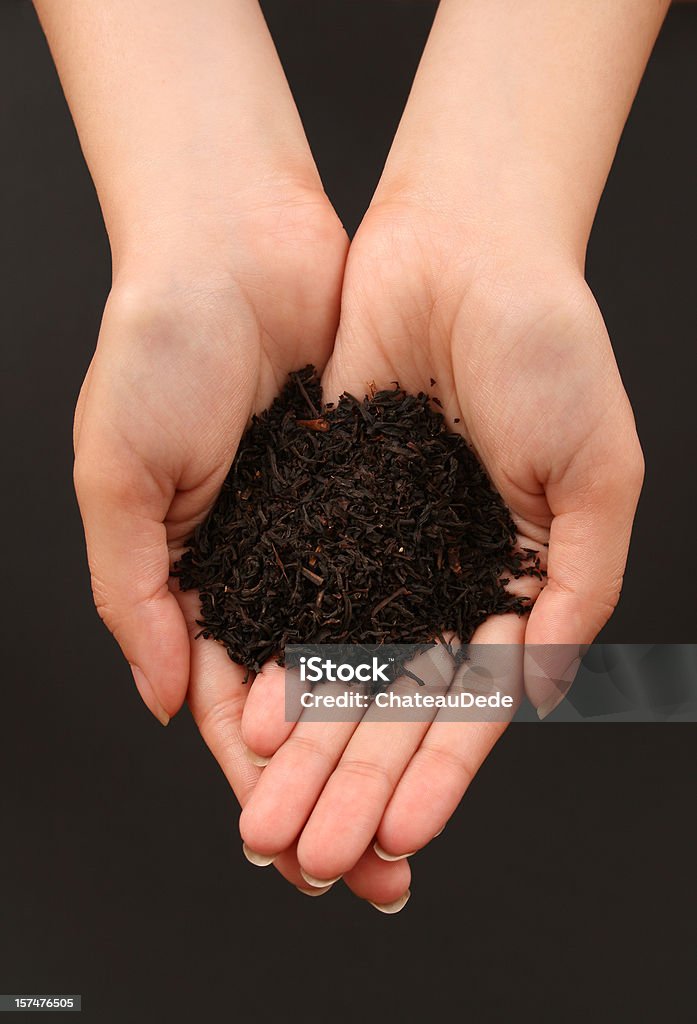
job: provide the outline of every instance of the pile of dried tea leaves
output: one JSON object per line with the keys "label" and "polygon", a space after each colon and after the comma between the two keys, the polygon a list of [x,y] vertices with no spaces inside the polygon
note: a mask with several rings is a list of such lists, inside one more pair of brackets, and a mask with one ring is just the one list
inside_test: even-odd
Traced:
{"label": "pile of dried tea leaves", "polygon": [[505,504],[493,488],[480,462],[462,437],[450,431],[426,394],[410,395],[396,386],[359,399],[345,393],[335,406],[325,405],[313,366],[290,375],[286,388],[267,411],[252,419],[214,508],[195,532],[174,571],[183,590],[198,589],[201,599],[201,636],[221,642],[234,661],[256,671],[272,655],[282,663],[285,644],[395,643],[419,645],[451,632],[467,644],[476,626],[492,614],[526,611],[530,603],[505,591],[506,578],[541,574],[533,552],[516,549],[515,528]]}

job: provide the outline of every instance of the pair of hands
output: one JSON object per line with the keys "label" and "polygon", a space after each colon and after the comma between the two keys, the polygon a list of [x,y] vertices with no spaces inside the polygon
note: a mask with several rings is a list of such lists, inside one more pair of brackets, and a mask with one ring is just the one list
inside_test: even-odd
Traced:
{"label": "pair of hands", "polygon": [[[527,0],[522,4],[443,1],[377,193],[351,246],[322,186],[255,0],[123,0],[86,8],[79,0],[37,1],[104,210],[114,258],[114,278],[96,351],[81,392],[75,419],[75,475],[97,608],[130,662],[143,701],[165,725],[187,698],[199,729],[243,806],[241,830],[251,860],[274,865],[302,891],[321,892],[340,874],[358,896],[392,912],[409,896],[410,869],[406,857],[440,832],[504,726],[491,723],[395,725],[366,720],[356,727],[284,723],[280,678],[272,670],[249,686],[218,644],[194,640],[197,600],[172,590],[168,574],[186,539],[214,501],[251,414],[267,408],[291,372],[310,362],[321,368],[326,399],[396,380],[409,391],[437,391],[448,423],[469,437],[513,515],[524,545],[542,550],[548,578],[528,618],[500,616],[482,625],[474,641],[513,644],[583,644],[591,641],[617,603],[643,467],[633,419],[601,316],[582,276],[585,244],[617,139],[667,5],[625,0],[588,10],[569,0]],[[528,676],[526,692],[543,715],[560,696]]]}
{"label": "pair of hands", "polygon": [[[250,415],[268,406],[290,371],[312,361],[324,367],[323,384],[330,401],[346,390],[361,396],[372,379],[379,385],[397,379],[408,391],[428,390],[433,376],[449,423],[470,438],[514,515],[524,544],[548,553],[548,582],[527,621],[504,615],[481,626],[474,641],[516,644],[589,642],[617,601],[642,465],[630,412],[599,312],[578,270],[560,260],[484,261],[458,223],[412,201],[398,199],[373,204],[347,255],[347,238],[323,193],[283,187],[245,202],[254,213],[238,219],[226,253],[210,252],[211,265],[188,272],[165,263],[155,280],[116,283],[106,310],[98,347],[79,400],[75,426],[76,486],[85,523],[96,605],[127,656],[146,705],[165,723],[187,697],[198,726],[244,808],[240,829],[255,863],[271,862],[298,888],[319,892],[341,874],[357,895],[393,910],[410,887],[408,861],[385,861],[371,846],[376,835],[382,855],[400,856],[419,849],[442,829],[504,726],[496,724],[303,724],[284,726],[282,682],[273,670],[249,686],[218,644],[194,640],[197,598],[170,590],[170,565],[218,492]],[[538,707],[555,694],[531,693]],[[252,763],[272,756],[268,768]]]}

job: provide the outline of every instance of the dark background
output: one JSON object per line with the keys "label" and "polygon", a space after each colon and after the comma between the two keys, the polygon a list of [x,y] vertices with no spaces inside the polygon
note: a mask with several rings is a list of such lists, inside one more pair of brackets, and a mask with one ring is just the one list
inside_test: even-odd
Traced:
{"label": "dark background", "polygon": [[[126,665],[92,609],[79,519],[71,487],[72,408],[93,347],[109,282],[108,248],[95,197],[42,35],[27,2],[3,0],[0,6],[0,196],[3,236],[0,258],[5,492],[2,529],[4,680],[0,730],[0,993],[83,993],[86,1018],[102,1022],[274,1020],[289,1013],[307,1020],[416,1020],[453,1011],[471,1021],[569,1020],[692,1022],[695,955],[694,726],[514,726],[497,748],[442,837],[414,860],[413,900],[398,918],[386,918],[340,889],[317,901],[299,895],[272,871],[254,869],[241,857],[235,801],[185,711],[164,731],[140,705]],[[587,273],[605,314],[638,421],[648,467],[623,600],[603,639],[617,643],[695,641],[695,403],[697,308],[695,301],[697,8],[671,11],[630,119],[594,230]],[[269,0],[264,4],[327,187],[347,227],[354,229],[377,181],[435,6],[411,0]]]}

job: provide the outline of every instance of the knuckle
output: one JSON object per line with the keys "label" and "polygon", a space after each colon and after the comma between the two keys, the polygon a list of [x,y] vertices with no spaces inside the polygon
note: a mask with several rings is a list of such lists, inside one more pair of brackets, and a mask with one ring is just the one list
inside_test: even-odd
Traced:
{"label": "knuckle", "polygon": [[236,689],[208,705],[198,716],[197,726],[204,737],[214,737],[217,745],[228,743],[237,745],[239,738],[239,725],[247,695],[243,689]]}
{"label": "knuckle", "polygon": [[166,581],[159,586],[147,585],[134,574],[124,577],[110,573],[104,575],[95,568],[96,560],[90,558],[90,579],[94,605],[101,620],[122,647],[127,643],[138,615],[156,612],[158,602],[169,593]]}
{"label": "knuckle", "polygon": [[603,626],[610,619],[616,609],[620,599],[623,580],[619,579],[610,582],[604,594],[594,600],[597,621]]}
{"label": "knuckle", "polygon": [[423,745],[419,752],[420,758],[436,768],[439,773],[446,771],[460,779],[471,780],[475,774],[474,768],[467,757],[457,750],[441,745]]}
{"label": "knuckle", "polygon": [[395,782],[392,778],[388,768],[382,763],[368,760],[351,758],[341,759],[336,772],[342,780],[366,781],[370,783],[377,784],[380,788],[391,791],[394,787]]}
{"label": "knuckle", "polygon": [[322,742],[309,735],[297,735],[295,731],[286,742],[286,746],[302,755],[306,755],[313,759],[322,761],[326,763],[332,763],[332,758],[330,752]]}
{"label": "knuckle", "polygon": [[593,636],[596,636],[614,614],[620,599],[622,588],[622,575],[612,577],[595,587],[593,591],[579,596],[579,607],[582,617]]}
{"label": "knuckle", "polygon": [[116,635],[118,625],[116,611],[109,597],[109,588],[105,581],[92,571],[90,580],[94,604],[99,617],[112,634]]}

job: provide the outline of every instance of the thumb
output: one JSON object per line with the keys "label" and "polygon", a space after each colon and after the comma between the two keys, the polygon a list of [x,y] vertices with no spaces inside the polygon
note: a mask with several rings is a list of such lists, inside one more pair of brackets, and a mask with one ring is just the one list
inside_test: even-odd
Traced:
{"label": "thumb", "polygon": [[[526,655],[525,683],[528,696],[542,719],[560,702],[572,682],[585,646],[591,643],[612,614],[619,598],[635,511],[643,480],[644,463],[636,433],[624,443],[614,442],[623,450],[609,458],[599,458],[597,453],[583,452],[578,460],[574,460],[560,479],[546,487],[546,498],[553,517],[550,534],[546,585],[539,596],[530,614],[525,641],[530,653]],[[548,645],[542,660],[534,645]]]}
{"label": "thumb", "polygon": [[100,616],[114,636],[130,665],[139,692],[148,709],[165,725],[185,700],[189,676],[189,642],[185,621],[176,599],[169,589],[170,562],[164,521],[174,494],[174,486],[157,479],[141,458],[126,445],[114,440],[105,445],[95,440],[77,447],[74,480],[85,531],[94,600]]}

